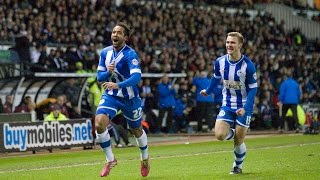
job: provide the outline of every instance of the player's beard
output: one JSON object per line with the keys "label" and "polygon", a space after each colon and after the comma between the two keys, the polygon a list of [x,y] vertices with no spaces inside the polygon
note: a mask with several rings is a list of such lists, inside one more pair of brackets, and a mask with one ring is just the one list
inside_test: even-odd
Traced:
{"label": "player's beard", "polygon": [[125,42],[122,40],[118,40],[120,39],[116,40],[117,41],[114,40],[112,41],[114,49],[118,50],[125,45]]}

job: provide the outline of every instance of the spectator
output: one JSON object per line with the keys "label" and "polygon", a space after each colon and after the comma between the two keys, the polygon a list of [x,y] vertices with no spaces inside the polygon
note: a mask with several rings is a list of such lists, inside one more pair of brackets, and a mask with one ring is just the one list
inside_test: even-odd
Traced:
{"label": "spectator", "polygon": [[185,94],[184,96],[180,97],[178,96],[175,101],[175,106],[173,116],[174,120],[174,124],[173,131],[174,133],[181,132],[186,132],[186,128],[188,124],[188,119],[187,119],[189,112],[192,109],[187,108],[187,95]]}
{"label": "spectator", "polygon": [[185,117],[186,115],[186,125],[189,125],[190,121],[193,120],[197,119],[197,115],[195,111],[196,102],[195,98],[196,96],[195,91],[196,93],[196,89],[193,85],[191,89],[189,89],[191,83],[189,84],[188,80],[183,79],[183,80],[180,81],[180,84],[178,92],[178,97],[186,97],[187,102],[186,103],[186,109],[184,115]]}
{"label": "spectator", "polygon": [[77,82],[75,78],[70,78],[65,81],[64,81],[53,89],[52,92],[53,90],[52,96],[54,96],[54,97],[62,94],[66,96],[66,98],[65,103],[68,108],[69,117],[70,119],[74,119],[81,118],[81,114],[79,108],[78,109],[78,104],[80,93],[81,88],[80,90],[79,82]]}
{"label": "spectator", "polygon": [[64,95],[59,95],[56,99],[56,103],[59,107],[62,114],[63,114],[68,118],[70,117],[69,114],[68,108],[69,109],[71,108],[67,106],[66,103],[66,96]]}
{"label": "spectator", "polygon": [[214,114],[215,114],[214,101],[213,94],[212,93],[207,96],[201,96],[200,91],[207,88],[210,84],[210,79],[205,71],[200,71],[202,72],[193,79],[193,84],[196,88],[196,96],[197,94],[196,101],[196,105],[195,109],[197,116],[197,123],[198,121],[197,128],[197,132],[202,132],[203,130],[203,120],[204,120],[209,129],[206,129],[210,132],[213,128]]}
{"label": "spectator", "polygon": [[148,131],[144,130],[147,132],[155,133],[155,132],[157,129],[157,117],[155,113],[152,110],[156,108],[156,102],[155,100],[156,98],[153,92],[154,90],[150,84],[150,79],[147,78],[142,81],[140,81],[139,86],[140,96],[142,100],[142,104],[143,114],[144,112],[143,119],[146,120],[141,122],[143,123],[147,123],[149,126]]}
{"label": "spectator", "polygon": [[7,95],[5,99],[6,99],[4,104],[3,105],[3,113],[12,113],[13,111],[13,100],[14,96],[12,95]]}
{"label": "spectator", "polygon": [[110,137],[113,137],[116,144],[115,145],[116,148],[122,148],[123,146],[120,142],[120,138],[118,128],[117,130],[117,125],[115,125],[112,121],[107,127],[108,131],[110,135]]}
{"label": "spectator", "polygon": [[19,105],[16,107],[15,108],[14,112],[19,112],[23,113],[27,112],[31,113],[31,120],[34,121],[37,119],[37,115],[35,109],[36,109],[36,105],[35,103],[30,96],[25,96]]}
{"label": "spectator", "polygon": [[0,113],[3,113],[3,109],[4,111],[3,107],[2,98],[0,98]]}
{"label": "spectator", "polygon": [[217,84],[216,88],[214,88],[214,93],[213,91],[214,97],[214,118],[215,120],[220,110],[220,108],[222,104],[223,97],[222,92],[223,86],[223,82],[221,79],[220,83]]}
{"label": "spectator", "polygon": [[[274,89],[272,93],[271,102],[272,113],[271,115],[272,123],[272,127],[275,128],[279,128],[281,126],[280,123],[279,118],[280,120],[280,113],[281,115],[280,111],[278,101],[279,103],[279,91],[278,89]],[[268,102],[269,104],[271,103],[269,102]]]}
{"label": "spectator", "polygon": [[41,43],[40,54],[40,56],[38,62],[36,66],[37,69],[36,70],[41,72],[46,71],[50,71],[48,72],[53,71],[49,69],[53,67],[53,66],[51,61],[49,60],[47,52],[48,47],[47,44],[45,44]]}
{"label": "spectator", "polygon": [[31,47],[31,53],[30,51],[31,57],[31,62],[32,64],[36,64],[40,61],[39,60],[41,53],[41,48],[42,48],[40,44],[41,43],[36,43],[35,47]]}
{"label": "spectator", "polygon": [[260,120],[261,118],[262,122],[262,125],[261,123],[260,127],[264,127],[266,129],[270,129],[272,126],[272,110],[267,100],[267,98],[263,98],[261,103],[259,107]]}
{"label": "spectator", "polygon": [[84,74],[88,72],[85,70],[84,71],[83,63],[81,61],[77,61],[79,62],[76,62],[75,67],[76,65],[76,73],[80,74]]}
{"label": "spectator", "polygon": [[50,114],[45,117],[44,121],[61,121],[68,120],[68,119],[65,115],[61,113],[61,109],[60,109],[59,105],[55,104],[53,105],[52,105]]}
{"label": "spectator", "polygon": [[281,83],[280,88],[279,102],[278,104],[281,108],[282,110],[280,111],[281,113],[279,132],[281,133],[283,131],[285,118],[288,110],[290,108],[293,114],[293,118],[295,123],[296,132],[299,132],[299,125],[297,111],[297,106],[299,103],[301,93],[298,82],[293,79],[292,76],[292,71],[289,70],[287,73],[287,79]]}
{"label": "spectator", "polygon": [[78,81],[74,78],[70,78],[68,79],[59,85],[55,91],[56,93],[63,94],[66,96],[66,103],[68,103],[70,102],[73,107],[78,105],[78,99],[80,92],[80,87],[78,85]]}
{"label": "spectator", "polygon": [[19,105],[15,108],[14,112],[23,112],[21,113],[27,112],[31,112],[35,110],[36,106],[31,97],[29,96],[25,96]]}
{"label": "spectator", "polygon": [[[123,142],[124,142],[126,147],[134,147],[134,145],[130,143],[128,134],[126,121],[123,115],[122,111],[118,111],[117,115],[113,118],[111,124],[113,127],[117,132],[119,137],[117,141],[115,138],[116,146],[116,147],[120,148],[124,146],[120,143],[120,137],[122,138]],[[109,131],[110,133],[110,130]]]}
{"label": "spectator", "polygon": [[48,68],[51,70],[53,70],[57,72],[62,71],[61,66],[63,65],[55,58],[56,56],[56,51],[55,49],[51,49],[49,54],[47,58],[48,64]]}
{"label": "spectator", "polygon": [[52,105],[56,103],[56,99],[54,98],[47,98],[45,99],[40,102],[36,104],[36,107],[37,119],[41,120],[45,119],[43,118],[48,115],[51,111],[51,109]]}
{"label": "spectator", "polygon": [[154,98],[150,84],[150,79],[144,79],[143,82],[142,86],[140,90],[140,96],[142,100],[142,107],[144,111],[147,111],[152,109],[153,108]]}
{"label": "spectator", "polygon": [[102,96],[104,89],[100,87],[96,78],[97,77],[91,77],[90,79],[89,77],[87,82],[89,83],[87,85],[88,89],[88,93],[89,101],[91,108],[91,112],[95,112],[99,104],[101,96]]}
{"label": "spectator", "polygon": [[157,129],[156,133],[160,133],[161,130],[166,133],[172,133],[173,128],[172,130],[173,113],[175,106],[175,101],[174,97],[176,93],[175,89],[174,88],[174,82],[169,82],[169,78],[166,74],[161,78],[161,82],[158,84],[157,88],[158,94],[159,114],[157,122]]}

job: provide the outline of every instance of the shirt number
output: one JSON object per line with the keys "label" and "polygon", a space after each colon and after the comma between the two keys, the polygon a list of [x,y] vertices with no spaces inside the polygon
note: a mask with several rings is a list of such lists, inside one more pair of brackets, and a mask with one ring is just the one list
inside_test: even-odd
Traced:
{"label": "shirt number", "polygon": [[246,125],[249,125],[251,120],[251,116],[247,116],[246,119]]}
{"label": "shirt number", "polygon": [[140,117],[141,117],[142,109],[140,106],[139,108],[133,111],[133,118],[136,119]]}

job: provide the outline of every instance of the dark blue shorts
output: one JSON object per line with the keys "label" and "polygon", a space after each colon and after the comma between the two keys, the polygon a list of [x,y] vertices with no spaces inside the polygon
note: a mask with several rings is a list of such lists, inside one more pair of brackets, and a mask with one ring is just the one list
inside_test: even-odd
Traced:
{"label": "dark blue shorts", "polygon": [[137,128],[141,126],[142,114],[142,106],[141,108],[142,103],[141,98],[137,97],[135,97],[131,99],[127,99],[113,96],[109,95],[102,95],[101,99],[97,108],[96,115],[100,114],[104,114],[108,115],[111,120],[116,114],[120,109],[122,111],[124,116],[127,120],[127,122],[130,128]]}
{"label": "dark blue shorts", "polygon": [[247,112],[247,110],[243,116],[237,116],[236,111],[237,110],[229,110],[231,109],[224,106],[222,107],[221,107],[220,111],[217,117],[216,121],[224,121],[230,124],[231,127],[235,126],[233,125],[238,125],[240,126],[249,128],[250,126],[251,118],[253,113],[251,112]]}

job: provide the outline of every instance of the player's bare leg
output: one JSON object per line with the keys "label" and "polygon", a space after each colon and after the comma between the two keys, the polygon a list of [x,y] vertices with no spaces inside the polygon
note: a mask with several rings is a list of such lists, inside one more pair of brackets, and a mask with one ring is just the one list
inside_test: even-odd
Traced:
{"label": "player's bare leg", "polygon": [[215,136],[218,140],[222,141],[225,140],[229,140],[233,138],[234,136],[234,129],[230,128],[230,125],[226,122],[221,120],[217,120],[219,121],[216,121],[215,126]]}

